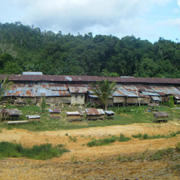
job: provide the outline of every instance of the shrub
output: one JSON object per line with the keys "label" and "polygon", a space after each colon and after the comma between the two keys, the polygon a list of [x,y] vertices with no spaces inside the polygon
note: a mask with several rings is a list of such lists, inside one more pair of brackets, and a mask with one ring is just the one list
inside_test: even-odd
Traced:
{"label": "shrub", "polygon": [[135,135],[132,135],[132,137],[137,138],[142,138],[143,135],[140,133],[139,133]]}
{"label": "shrub", "polygon": [[111,138],[106,138],[97,140],[93,139],[93,140],[87,143],[87,146],[91,147],[96,146],[98,146],[107,145],[116,141],[116,137],[114,136],[109,137]]}
{"label": "shrub", "polygon": [[121,133],[118,139],[119,142],[123,142],[128,141],[132,138],[128,137],[126,137],[122,134]]}
{"label": "shrub", "polygon": [[141,137],[144,139],[148,139],[149,138],[148,134],[145,134]]}
{"label": "shrub", "polygon": [[179,142],[176,147],[176,150],[179,151],[180,151],[180,142]]}

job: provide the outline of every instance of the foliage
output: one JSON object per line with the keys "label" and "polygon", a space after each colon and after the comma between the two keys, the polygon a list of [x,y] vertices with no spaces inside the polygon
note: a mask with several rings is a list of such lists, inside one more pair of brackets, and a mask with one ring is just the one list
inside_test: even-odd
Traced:
{"label": "foliage", "polygon": [[128,140],[132,139],[130,137],[126,137],[122,134],[121,133],[117,140],[120,142],[130,141]]}
{"label": "foliage", "polygon": [[132,138],[126,137],[122,134],[121,133],[119,137],[115,136],[111,136],[106,138],[96,140],[94,139],[91,141],[87,143],[87,146],[91,147],[95,146],[99,146],[108,145],[111,143],[115,142],[116,141],[123,142],[128,141]]}
{"label": "foliage", "polygon": [[69,151],[65,149],[61,146],[59,145],[54,147],[53,148],[51,144],[45,144],[38,146],[36,145],[31,148],[23,148],[21,144],[6,142],[0,142],[0,156],[1,158],[8,157],[26,157],[32,159],[39,159],[43,160],[50,159],[54,157],[58,157],[64,153]]}
{"label": "foliage", "polygon": [[100,139],[96,140],[94,139],[91,141],[87,143],[87,146],[91,147],[96,146],[109,145],[111,143],[115,142],[117,138],[114,136],[110,136],[112,137]]}
{"label": "foliage", "polygon": [[174,103],[173,96],[171,94],[169,101],[169,107],[174,107]]}
{"label": "foliage", "polygon": [[169,138],[176,137],[179,133],[180,135],[180,131],[176,131],[178,132],[173,132],[167,135],[161,135],[161,134],[149,136],[148,134],[143,134],[139,133],[135,135],[132,135],[132,137],[137,138],[141,139],[139,140],[146,139],[153,139],[166,138],[166,139]]}
{"label": "foliage", "polygon": [[46,98],[44,97],[42,98],[41,107],[41,111],[44,112],[45,111],[46,103]]}
{"label": "foliage", "polygon": [[161,38],[153,44],[146,40],[142,40],[133,36],[127,36],[120,39],[111,35],[96,35],[94,36],[90,33],[83,35],[62,34],[61,31],[55,33],[51,31],[42,31],[37,27],[25,26],[19,22],[11,23],[0,24],[0,74],[19,74],[25,71],[42,71],[43,74],[68,75],[95,75],[110,76],[114,77],[119,76],[130,76],[153,77],[164,77],[171,78],[180,77],[180,51],[179,47],[180,43],[178,43],[167,40]]}
{"label": "foliage", "polygon": [[108,103],[110,97],[116,89],[115,87],[116,83],[114,82],[111,83],[108,79],[104,81],[95,82],[97,83],[95,84],[96,83],[92,84],[92,90],[94,93],[98,98],[104,106],[107,111]]}
{"label": "foliage", "polygon": [[1,100],[3,95],[8,88],[12,85],[12,82],[9,82],[8,79],[10,77],[6,76],[7,77],[3,80],[0,80],[0,100]]}

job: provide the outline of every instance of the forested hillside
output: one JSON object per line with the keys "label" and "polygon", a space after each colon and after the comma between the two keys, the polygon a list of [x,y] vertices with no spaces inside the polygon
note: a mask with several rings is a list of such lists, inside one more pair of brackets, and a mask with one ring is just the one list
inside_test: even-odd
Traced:
{"label": "forested hillside", "polygon": [[153,44],[146,40],[142,40],[133,36],[128,36],[121,39],[113,36],[99,35],[94,36],[90,33],[83,35],[62,34],[61,32],[55,33],[51,31],[42,31],[38,28],[27,26],[25,26],[18,22],[15,23],[7,24],[0,24],[0,74],[18,74],[24,71],[41,71],[45,74],[65,75],[87,75],[110,76],[128,76],[151,77],[180,77],[180,43],[177,43],[161,38]]}

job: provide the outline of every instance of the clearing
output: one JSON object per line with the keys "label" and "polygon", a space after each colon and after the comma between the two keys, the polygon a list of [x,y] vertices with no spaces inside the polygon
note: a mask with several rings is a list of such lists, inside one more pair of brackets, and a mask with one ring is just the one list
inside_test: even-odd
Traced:
{"label": "clearing", "polygon": [[[180,140],[180,135],[167,139],[159,138],[161,139],[141,140],[131,137],[131,135],[141,133],[147,133],[148,135],[169,134],[172,132],[176,132],[180,130],[180,123],[177,121],[171,121],[171,122],[159,124],[151,123],[141,123],[128,125],[88,128],[72,130],[47,131],[39,132],[32,132],[20,129],[6,130],[8,129],[2,129],[0,133],[0,142],[5,141],[21,143],[24,147],[30,147],[34,145],[38,145],[47,143],[51,143],[52,145],[63,144],[70,152],[65,153],[61,157],[43,161],[41,160],[35,160],[23,158],[12,158],[0,159],[0,179],[12,180],[13,179],[31,179],[35,180],[42,179],[180,179],[180,174],[168,167],[175,161],[164,160],[148,161],[140,161],[140,160],[121,162],[117,160],[119,155],[131,156],[133,154],[141,154],[146,151],[155,151],[167,148],[174,148]],[[119,142],[117,141],[109,145],[105,146],[88,147],[87,143],[94,138],[97,139],[105,137],[109,135],[118,135],[122,133],[132,139],[127,142]]]}

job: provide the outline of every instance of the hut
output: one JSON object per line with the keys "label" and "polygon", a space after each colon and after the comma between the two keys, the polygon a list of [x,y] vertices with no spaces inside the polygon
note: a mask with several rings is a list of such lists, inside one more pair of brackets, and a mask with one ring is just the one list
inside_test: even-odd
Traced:
{"label": "hut", "polygon": [[102,112],[101,111],[96,109],[97,108],[89,108],[85,109],[87,119],[90,120],[95,120],[102,119]]}
{"label": "hut", "polygon": [[114,117],[114,112],[112,111],[105,111],[106,117],[109,119],[113,119]]}
{"label": "hut", "polygon": [[60,116],[60,109],[49,109],[50,117],[51,118],[59,118]]}
{"label": "hut", "polygon": [[154,113],[153,113],[155,118],[154,121],[155,122],[159,122],[157,123],[162,122],[167,122],[168,121],[168,117],[171,116],[166,112],[156,112]]}
{"label": "hut", "polygon": [[77,111],[72,111],[74,112],[66,112],[67,120],[67,121],[71,122],[72,121],[82,121],[83,119],[83,114]]}
{"label": "hut", "polygon": [[42,118],[38,115],[26,115],[27,119],[27,120],[32,121],[40,121],[40,118]]}
{"label": "hut", "polygon": [[21,113],[20,112],[18,109],[9,109],[3,108],[5,109],[0,110],[0,114],[1,120],[18,120],[19,116],[23,114]]}

